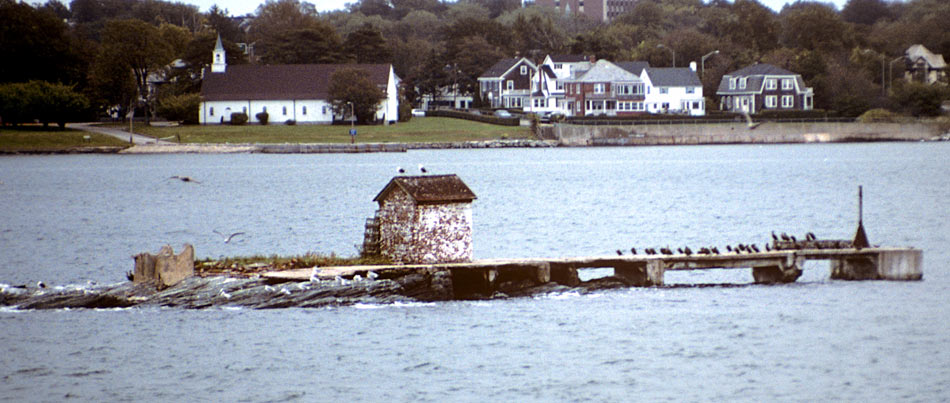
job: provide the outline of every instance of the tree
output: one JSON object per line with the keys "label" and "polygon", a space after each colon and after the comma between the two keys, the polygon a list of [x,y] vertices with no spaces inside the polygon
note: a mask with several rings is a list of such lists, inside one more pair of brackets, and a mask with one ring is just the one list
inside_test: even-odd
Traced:
{"label": "tree", "polygon": [[844,44],[846,28],[833,6],[819,3],[812,3],[798,2],[790,6],[785,6],[780,16],[783,26],[782,42],[788,47],[813,50],[818,49],[828,51],[840,50]]}
{"label": "tree", "polygon": [[275,36],[286,31],[297,30],[316,27],[322,25],[313,5],[308,3],[301,3],[297,0],[268,0],[256,9],[256,16],[250,26],[248,35],[251,42],[268,41],[273,41]]}
{"label": "tree", "polygon": [[909,82],[902,80],[896,80],[892,89],[891,100],[894,105],[904,112],[916,116],[934,116],[939,115],[942,102],[946,100],[950,100],[950,88],[940,85],[929,85],[917,82]]}
{"label": "tree", "polygon": [[86,112],[89,106],[88,100],[82,95],[74,91],[71,86],[50,83],[43,81],[31,81],[27,83],[16,83],[0,85],[0,115],[3,119],[3,123],[15,125],[34,120],[38,120],[46,127],[51,123],[56,123],[60,128],[64,128],[66,123],[74,120]]}
{"label": "tree", "polygon": [[31,80],[43,80],[52,82],[79,83],[85,82],[85,73],[88,63],[81,51],[81,45],[70,35],[67,25],[49,9],[37,10],[25,3],[18,3],[11,0],[1,0],[0,5],[0,53],[4,61],[0,63],[0,83],[9,82],[25,82]]}
{"label": "tree", "polygon": [[280,32],[266,38],[262,43],[264,51],[261,55],[261,60],[268,64],[299,64],[322,63],[340,63],[346,59],[340,51],[342,47],[342,42],[336,32],[330,27],[322,23],[310,27],[294,29]]}
{"label": "tree", "polygon": [[198,124],[198,115],[201,99],[200,95],[196,93],[191,93],[166,97],[160,100],[158,104],[157,111],[158,115],[162,116],[169,120],[183,122],[187,124]]}
{"label": "tree", "polygon": [[351,109],[359,123],[363,124],[373,122],[380,103],[386,96],[383,91],[370,81],[368,72],[357,68],[343,67],[331,74],[328,94],[335,113],[345,116],[350,116]]}
{"label": "tree", "polygon": [[350,34],[346,39],[343,45],[344,51],[350,59],[358,63],[388,63],[392,61],[392,56],[381,33],[371,25],[365,24],[358,30]]}
{"label": "tree", "polygon": [[136,98],[128,100],[130,104],[134,101],[140,100],[144,102],[146,123],[149,121],[151,98],[149,83],[149,79],[152,74],[161,70],[171,62],[173,57],[173,52],[171,48],[163,39],[157,27],[138,20],[114,20],[108,22],[103,32],[103,46],[98,64],[114,65],[99,71],[131,71],[136,91]]}
{"label": "tree", "polygon": [[890,17],[890,12],[886,3],[882,0],[848,0],[841,12],[841,16],[844,21],[857,24],[871,25],[882,19],[886,19]]}
{"label": "tree", "polygon": [[217,5],[213,5],[208,11],[207,16],[207,23],[211,29],[213,31],[221,36],[223,40],[233,42],[245,42],[244,33],[234,19],[230,18],[226,9],[220,9]]}

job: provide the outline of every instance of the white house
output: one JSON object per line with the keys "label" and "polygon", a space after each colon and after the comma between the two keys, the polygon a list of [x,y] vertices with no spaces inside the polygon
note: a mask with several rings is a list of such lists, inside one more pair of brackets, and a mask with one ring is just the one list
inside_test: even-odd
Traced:
{"label": "white house", "polygon": [[640,77],[644,83],[645,91],[644,105],[648,113],[658,113],[687,114],[693,116],[705,116],[705,105],[702,84],[695,71],[695,62],[692,68],[662,68],[648,67],[641,70]]}
{"label": "white house", "polygon": [[538,67],[537,73],[532,78],[532,85],[530,99],[524,107],[524,112],[543,113],[555,113],[570,115],[571,111],[564,102],[565,91],[564,86],[565,80],[574,79],[590,69],[592,65],[587,56],[577,55],[547,55],[543,61]]}
{"label": "white house", "polygon": [[267,112],[269,122],[280,123],[291,121],[296,123],[331,124],[335,118],[328,95],[331,74],[340,69],[349,68],[365,71],[368,78],[385,92],[386,98],[380,102],[375,118],[389,124],[398,120],[398,78],[395,74],[391,64],[356,64],[244,65],[226,66],[224,50],[219,37],[213,53],[213,62],[209,72],[207,68],[203,73],[199,119],[199,124],[220,124],[230,122],[232,113],[245,113],[252,124],[258,122],[256,115],[261,112]]}

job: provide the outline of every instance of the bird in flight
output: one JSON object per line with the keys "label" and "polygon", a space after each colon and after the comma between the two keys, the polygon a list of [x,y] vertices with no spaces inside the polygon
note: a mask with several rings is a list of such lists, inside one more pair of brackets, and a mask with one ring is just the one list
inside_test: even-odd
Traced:
{"label": "bird in flight", "polygon": [[180,180],[183,182],[190,182],[198,184],[202,183],[198,181],[197,181],[190,177],[186,176],[180,176],[176,175],[171,177],[167,179],[173,179]]}
{"label": "bird in flight", "polygon": [[230,242],[234,237],[239,236],[245,234],[245,232],[237,232],[229,234],[225,234],[220,232],[216,230],[213,230],[213,232],[221,236],[226,244]]}

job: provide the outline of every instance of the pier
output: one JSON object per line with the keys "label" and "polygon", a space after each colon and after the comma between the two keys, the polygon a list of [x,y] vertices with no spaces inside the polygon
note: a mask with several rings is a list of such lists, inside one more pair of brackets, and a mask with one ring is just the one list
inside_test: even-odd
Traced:
{"label": "pier", "polygon": [[881,280],[910,281],[922,279],[922,251],[914,248],[875,248],[808,249],[780,250],[750,253],[597,256],[585,257],[504,259],[486,259],[463,263],[324,267],[312,269],[266,272],[261,276],[273,283],[299,281],[365,278],[393,279],[410,275],[422,275],[450,280],[452,293],[456,299],[474,295],[490,295],[495,292],[536,286],[551,282],[567,286],[579,285],[578,270],[592,268],[613,268],[614,276],[630,286],[664,286],[664,272],[681,270],[732,269],[750,269],[754,282],[760,284],[791,283],[801,276],[804,263],[810,260],[830,261],[830,278],[844,280]]}

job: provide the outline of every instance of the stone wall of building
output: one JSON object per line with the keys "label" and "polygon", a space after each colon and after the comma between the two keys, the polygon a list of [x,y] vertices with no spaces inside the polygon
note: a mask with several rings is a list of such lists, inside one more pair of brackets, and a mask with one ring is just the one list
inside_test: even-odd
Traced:
{"label": "stone wall of building", "polygon": [[470,203],[452,203],[425,205],[416,205],[410,196],[400,189],[392,192],[382,204],[377,214],[379,229],[379,246],[381,254],[396,263],[441,263],[470,261],[472,257],[472,212]]}

